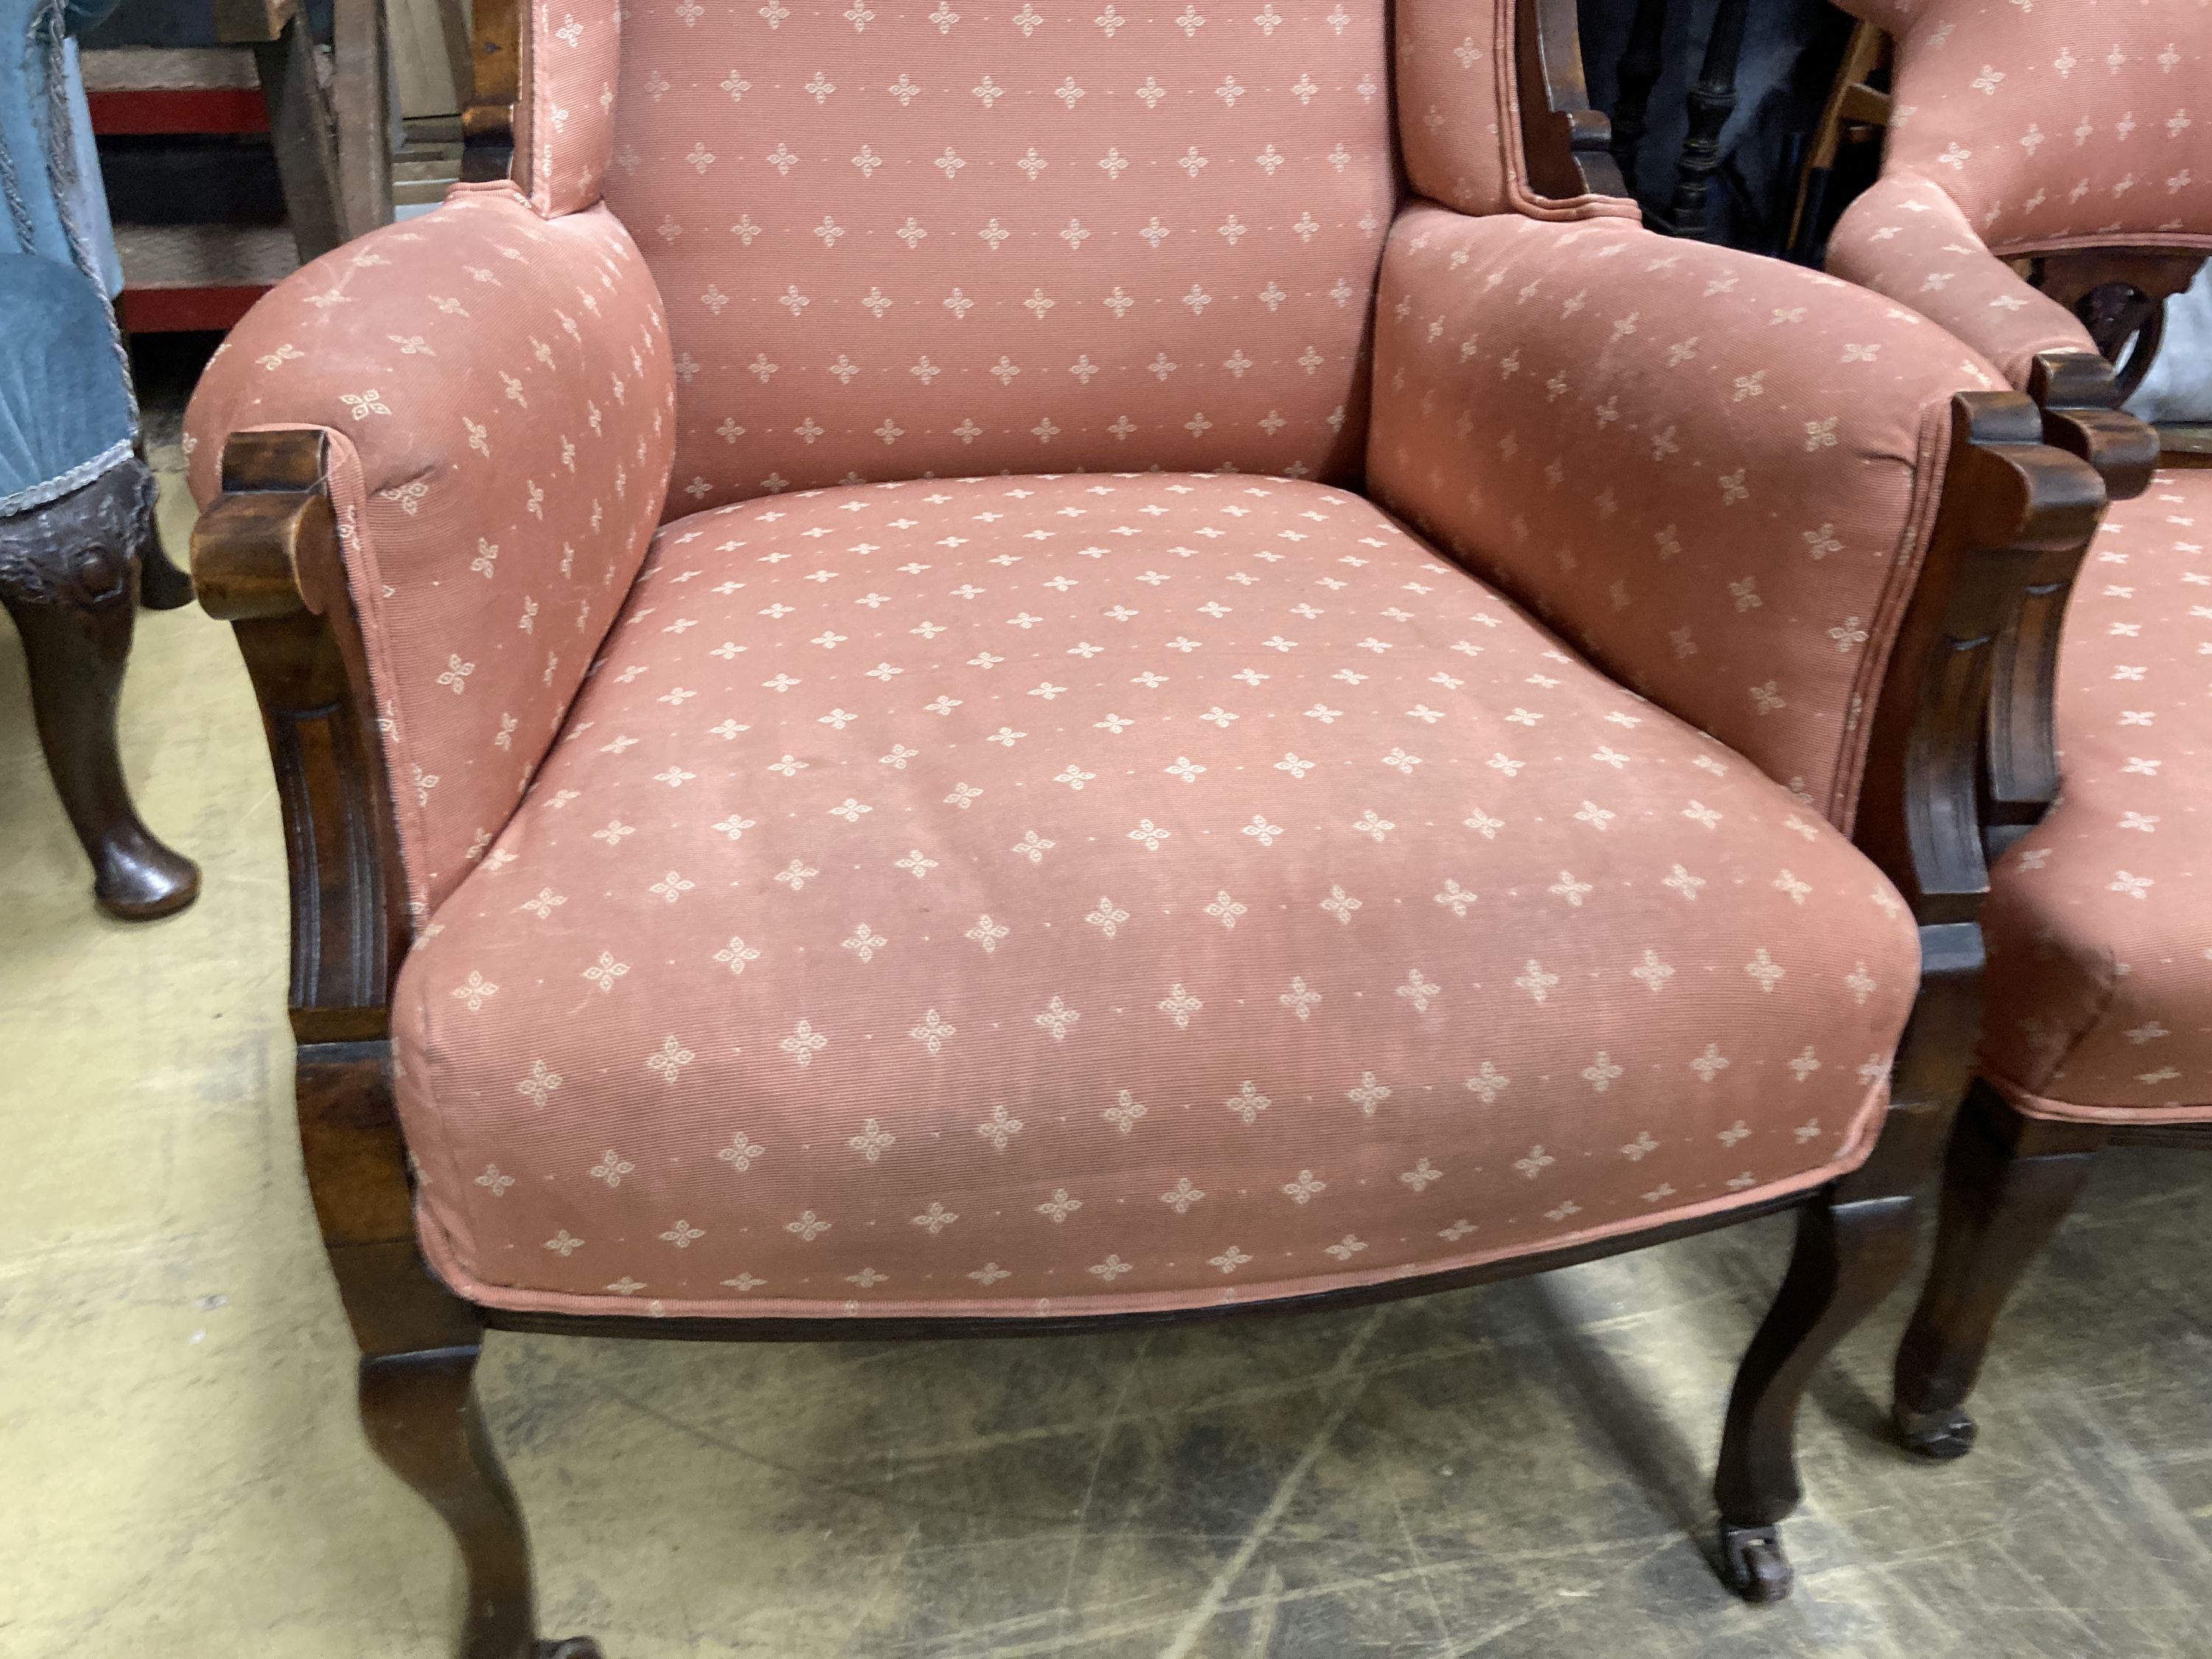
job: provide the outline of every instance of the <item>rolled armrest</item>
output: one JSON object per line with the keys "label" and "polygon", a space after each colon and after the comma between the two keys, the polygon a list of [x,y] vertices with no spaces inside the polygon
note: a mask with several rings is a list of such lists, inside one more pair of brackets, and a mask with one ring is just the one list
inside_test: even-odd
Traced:
{"label": "rolled armrest", "polygon": [[1850,204],[1838,223],[1829,242],[1826,264],[1832,274],[1911,307],[1984,355],[2017,389],[2028,390],[2038,354],[2057,350],[2098,356],[2098,348],[2084,327],[2063,307],[2030,285],[1989,251],[1952,197],[1933,181],[1911,171],[1891,170]]}
{"label": "rolled armrest", "polygon": [[1867,757],[1868,721],[1934,527],[1949,447],[1954,392],[2001,386],[1992,367],[1924,319],[1831,278],[1721,248],[1661,239],[1626,223],[1551,224],[1505,215],[1476,220],[1425,204],[1403,213],[1385,249],[1377,326],[1370,487],[1478,573],[1538,612],[1606,672],[1742,753],[1840,826],[1850,825]]}
{"label": "rolled armrest", "polygon": [[672,369],[658,296],[644,263],[619,223],[602,208],[544,220],[508,185],[462,186],[434,213],[377,231],[305,266],[257,304],[212,361],[188,411],[186,444],[194,491],[204,508],[222,491],[222,455],[231,434],[260,428],[323,428],[328,490],[374,693],[413,921],[419,925],[483,854],[522,796],[635,577],[664,505],[673,441]]}

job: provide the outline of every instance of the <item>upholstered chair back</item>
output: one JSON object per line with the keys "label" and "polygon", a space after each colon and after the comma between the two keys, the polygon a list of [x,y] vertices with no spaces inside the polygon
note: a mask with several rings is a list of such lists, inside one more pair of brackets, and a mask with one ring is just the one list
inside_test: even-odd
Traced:
{"label": "upholstered chair back", "polygon": [[2212,0],[1843,0],[1846,9],[1894,35],[1897,56],[1885,167],[1913,171],[1937,183],[1958,204],[1992,252],[2002,257],[2112,244],[2192,251],[2212,250]]}
{"label": "upholstered chair back", "polygon": [[[1364,441],[1368,343],[1380,250],[1401,193],[1388,6],[1376,0],[634,0],[625,5],[532,7],[522,153],[540,208],[559,213],[603,197],[644,251],[665,306],[678,378],[678,430],[670,514],[798,487],[1001,471],[1235,469],[1343,482],[1356,477]],[[1561,210],[1526,187],[1513,103],[1513,0],[1414,0],[1396,9],[1407,155],[1415,188],[1468,211]]]}

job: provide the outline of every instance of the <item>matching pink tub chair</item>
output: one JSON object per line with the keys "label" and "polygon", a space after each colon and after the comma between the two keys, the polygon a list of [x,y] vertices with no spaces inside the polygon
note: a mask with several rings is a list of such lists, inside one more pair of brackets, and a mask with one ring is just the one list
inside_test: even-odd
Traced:
{"label": "matching pink tub chair", "polygon": [[[376,1447],[448,1520],[468,1561],[467,1655],[587,1653],[537,1638],[521,1524],[471,1395],[483,1329],[762,1339],[1002,1334],[1341,1304],[1534,1271],[1796,1206],[1797,1254],[1735,1384],[1717,1482],[1724,1572],[1756,1600],[1785,1593],[1794,1411],[1810,1370],[1908,1265],[1913,1197],[1962,1086],[1981,957],[1981,730],[1993,649],[2035,574],[2080,556],[2104,493],[1987,359],[1914,313],[1827,276],[1654,235],[1601,189],[1603,124],[1572,106],[1571,7],[1358,0],[822,9],[708,0],[479,4],[478,170],[511,172],[308,264],[253,310],[210,368],[191,415],[201,598],[235,627],[262,703],[286,812],[295,906],[292,999],[307,1175],[361,1354],[362,1412]],[[2004,704],[2023,733],[2048,714],[2020,686]]]}
{"label": "matching pink tub chair", "polygon": [[2005,1298],[2083,1187],[2099,1147],[2117,1139],[2212,1144],[2212,471],[2179,464],[2153,473],[2156,436],[2113,408],[2159,349],[2164,301],[2188,286],[2212,246],[2212,0],[2023,6],[2007,0],[1846,0],[1849,8],[1893,34],[1892,106],[1880,179],[1844,212],[1828,246],[1829,270],[1913,307],[1972,345],[2045,406],[2051,439],[2096,464],[2114,498],[2077,582],[2045,581],[2033,612],[2065,618],[2016,639],[2000,674],[2055,687],[2057,756],[2000,739],[1995,848],[2009,843],[1983,918],[1990,961],[1978,1077],[1950,1151],[1938,1256],[1899,1358],[1895,1416],[1907,1443],[1936,1457],[1963,1455],[1976,1431],[1964,1407]]}

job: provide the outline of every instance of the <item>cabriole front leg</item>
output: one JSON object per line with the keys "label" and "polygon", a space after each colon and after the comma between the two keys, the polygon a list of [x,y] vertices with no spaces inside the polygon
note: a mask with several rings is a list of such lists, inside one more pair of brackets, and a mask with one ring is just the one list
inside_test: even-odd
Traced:
{"label": "cabriole front leg", "polygon": [[388,1467],[435,1509],[452,1533],[463,1554],[467,1599],[460,1650],[462,1659],[601,1659],[599,1649],[587,1638],[540,1641],[535,1634],[534,1593],[527,1539],[518,1503],[482,1418],[471,1382],[480,1348],[470,1345],[363,1358],[359,1368],[359,1411],[370,1443]]}
{"label": "cabriole front leg", "polygon": [[179,911],[198,897],[200,878],[197,866],[158,841],[137,814],[124,775],[118,746],[117,709],[133,633],[141,550],[150,539],[151,478],[141,464],[126,459],[89,485],[0,522],[0,595],[22,639],[37,727],[50,774],[75,831],[94,871],[94,899],[104,911],[123,921],[149,920]]}
{"label": "cabriole front leg", "polygon": [[301,1043],[296,1068],[303,1159],[331,1266],[359,1352],[358,1403],[365,1434],[382,1461],[439,1514],[462,1553],[466,1587],[460,1659],[599,1659],[598,1649],[586,1640],[544,1642],[537,1638],[532,1565],[523,1516],[483,1419],[472,1383],[483,1332],[477,1310],[452,1294],[427,1268],[414,1238],[404,1148],[392,1102],[390,1056],[385,1042]]}
{"label": "cabriole front leg", "polygon": [[2027,1267],[2048,1241],[2085,1185],[2106,1131],[2094,1126],[2039,1121],[2019,1115],[1986,1082],[1977,1080],[1946,1155],[1938,1240],[1929,1274],[1897,1356],[1892,1419],[1906,1446],[1925,1456],[1946,1460],[1963,1456],[1973,1447],[1977,1427],[1963,1407],[1978,1376],[2000,1311]]}
{"label": "cabriole front leg", "polygon": [[1964,1041],[1978,1014],[1978,930],[1953,925],[1923,928],[1923,991],[1892,1074],[1893,1101],[1874,1152],[1860,1169],[1829,1184],[1802,1210],[1794,1253],[1774,1302],[1746,1352],[1731,1394],[1715,1484],[1722,1572],[1732,1589],[1755,1603],[1778,1601],[1789,1595],[1793,1578],[1777,1528],[1801,1500],[1794,1451],[1796,1416],[1806,1382],[1837,1344],[1895,1288],[1911,1267],[1915,1234],[1916,1190],[1932,1167],[1950,1122],[1967,1050]]}
{"label": "cabriole front leg", "polygon": [[1801,1211],[1796,1248],[1777,1297],[1746,1354],[1732,1390],[1715,1486],[1720,1516],[1719,1543],[1723,1576],[1735,1591],[1757,1604],[1779,1601],[1790,1594],[1793,1577],[1777,1528],[1801,1500],[1793,1448],[1796,1415],[1807,1380],[1839,1340],[1895,1287],[1911,1264],[1915,1204],[1910,1193],[1845,1200],[1841,1182],[1825,1189]]}

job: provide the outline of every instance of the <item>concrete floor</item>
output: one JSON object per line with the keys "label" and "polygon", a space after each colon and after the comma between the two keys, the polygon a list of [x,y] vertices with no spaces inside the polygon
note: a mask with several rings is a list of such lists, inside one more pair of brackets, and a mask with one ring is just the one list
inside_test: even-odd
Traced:
{"label": "concrete floor", "polygon": [[[873,1346],[700,1346],[495,1336],[480,1380],[534,1531],[549,1631],[597,1633],[611,1659],[693,1656],[1336,1659],[1358,1655],[2200,1655],[2212,1650],[2212,1299],[2200,1264],[2212,1226],[2212,1159],[2139,1152],[2112,1156],[2021,1293],[1980,1395],[1984,1447],[1960,1466],[1920,1465],[1882,1437],[1885,1376],[1907,1297],[1881,1310],[1821,1376],[1800,1436],[1808,1502],[1787,1528],[1799,1589],[1781,1608],[1747,1609],[1722,1591],[1705,1565],[1709,1480],[1727,1380],[1784,1261],[1789,1222],[1766,1222],[1528,1281],[1346,1314],[1127,1336]],[[13,634],[0,646],[0,1656],[441,1658],[452,1653],[459,1575],[434,1519],[376,1464],[355,1425],[349,1340],[314,1238],[290,1118],[282,837],[254,709],[228,631],[191,611],[143,618],[124,713],[126,758],[147,817],[204,865],[205,896],[182,917],[133,929],[105,921],[39,762]],[[173,546],[190,514],[170,495]]]}

